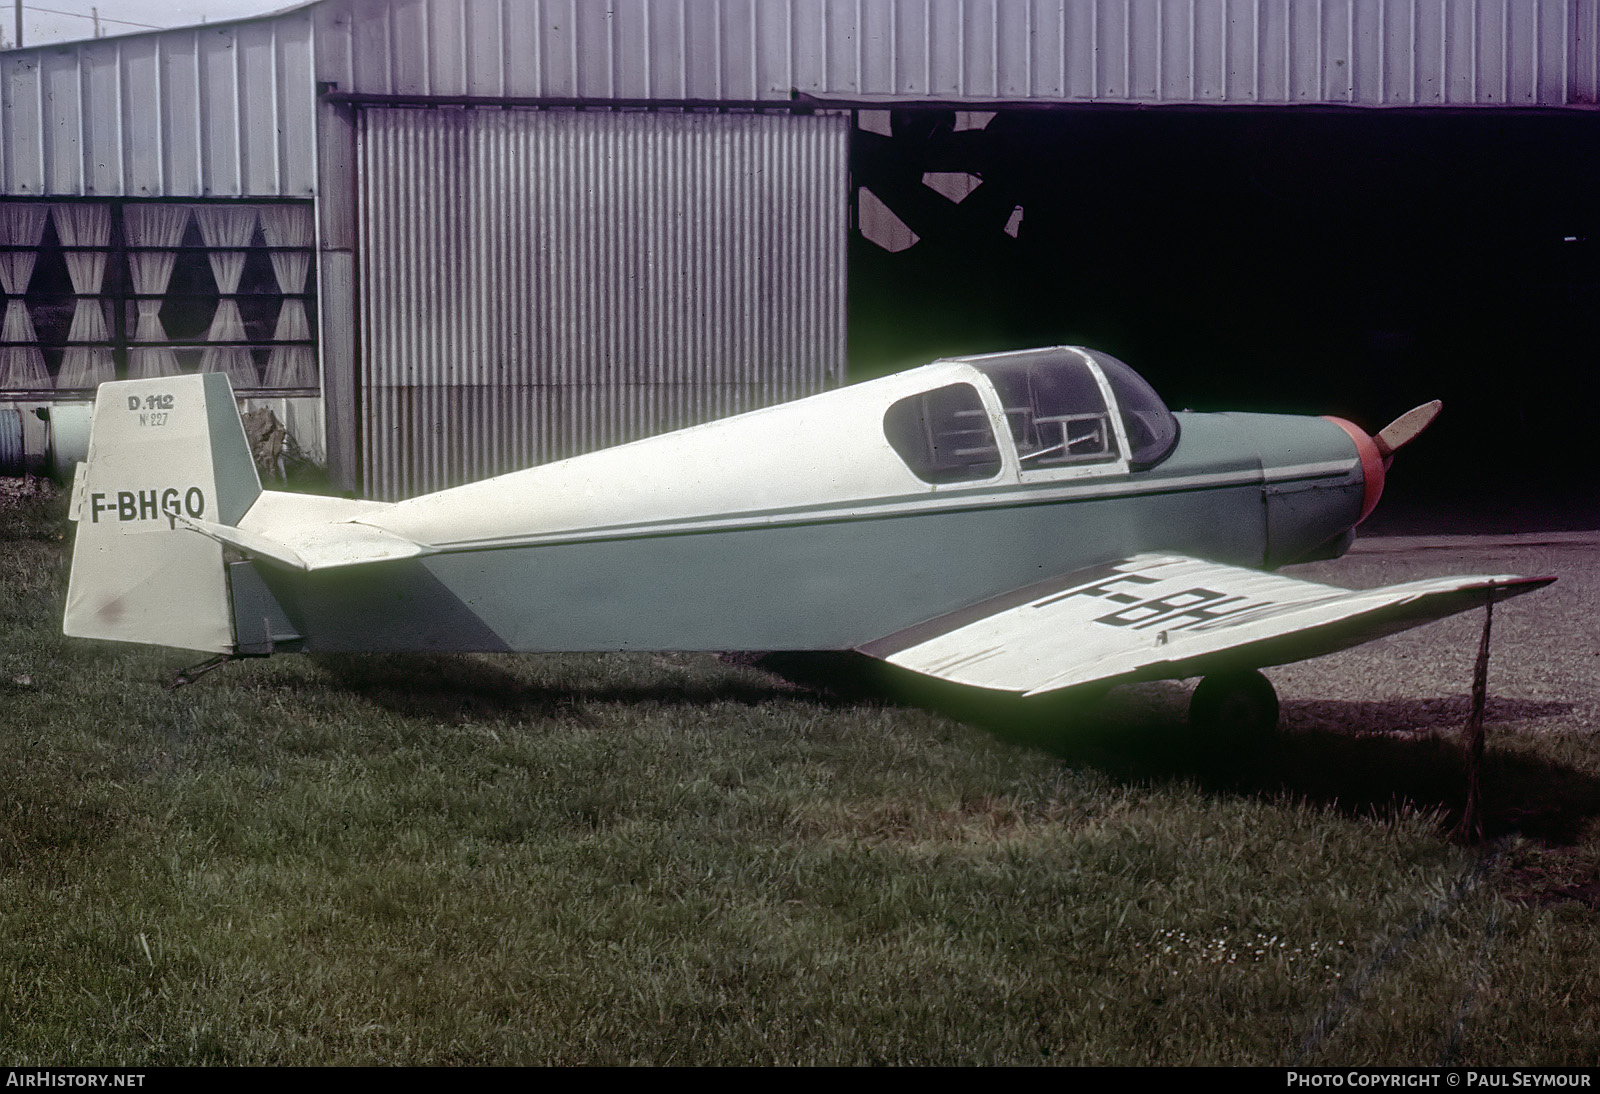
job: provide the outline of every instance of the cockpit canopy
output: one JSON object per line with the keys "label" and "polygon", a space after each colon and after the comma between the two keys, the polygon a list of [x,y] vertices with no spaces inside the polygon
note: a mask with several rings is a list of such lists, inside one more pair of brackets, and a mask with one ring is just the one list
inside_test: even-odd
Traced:
{"label": "cockpit canopy", "polygon": [[[1127,365],[1105,353],[1073,347],[1054,347],[959,359],[982,372],[994,388],[1023,473],[1116,462],[1125,456],[1130,470],[1141,470],[1161,462],[1176,444],[1179,424],[1153,389]],[[937,483],[980,480],[995,476],[1003,463],[980,393],[969,383],[955,383],[903,399],[891,406],[883,421],[888,441],[921,479]]]}

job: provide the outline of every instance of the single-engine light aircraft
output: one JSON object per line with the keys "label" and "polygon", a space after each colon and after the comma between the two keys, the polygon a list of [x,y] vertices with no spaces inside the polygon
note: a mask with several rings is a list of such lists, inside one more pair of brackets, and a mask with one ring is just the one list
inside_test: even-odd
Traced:
{"label": "single-engine light aircraft", "polygon": [[1282,564],[1339,556],[1378,501],[1392,454],[1431,422],[1439,404],[1421,406],[1372,436],[1343,419],[1264,414],[1172,412],[1133,370],[1108,354],[1072,346],[954,358],[749,413],[391,504],[262,490],[227,377],[213,373],[102,384],[97,394],[89,453],[75,480],[71,511],[77,527],[64,627],[66,635],[167,645],[232,657],[291,651],[858,651],[935,679],[1025,696],[1084,686],[1201,676],[1190,717],[1208,726],[1246,730],[1276,724],[1278,700],[1259,668],[1328,653],[1550,583],[1514,575],[1446,577],[1354,592],[1271,573]]}

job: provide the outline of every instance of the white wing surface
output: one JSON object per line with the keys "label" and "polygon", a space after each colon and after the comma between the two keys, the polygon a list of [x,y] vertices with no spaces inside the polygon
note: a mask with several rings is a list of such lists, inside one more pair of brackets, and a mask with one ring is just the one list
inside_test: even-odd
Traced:
{"label": "white wing surface", "polygon": [[1555,579],[1504,575],[1444,577],[1366,590],[1348,590],[1268,573],[1172,555],[1143,554],[1063,575],[860,646],[859,651],[911,670],[964,685],[1032,695],[1091,683],[1181,678],[1286,663],[1339,650],[1485,604],[1491,594],[1498,600],[1539,588]]}

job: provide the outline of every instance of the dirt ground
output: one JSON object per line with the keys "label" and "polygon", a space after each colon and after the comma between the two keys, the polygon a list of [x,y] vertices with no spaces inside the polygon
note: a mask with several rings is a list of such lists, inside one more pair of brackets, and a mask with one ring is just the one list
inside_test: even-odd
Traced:
{"label": "dirt ground", "polygon": [[22,501],[40,498],[53,498],[59,494],[60,489],[51,479],[35,476],[25,477],[0,477],[0,511],[11,508]]}
{"label": "dirt ground", "polygon": [[[1362,538],[1343,559],[1285,569],[1287,574],[1349,587],[1366,587],[1458,573],[1553,575],[1557,583],[1494,607],[1490,671],[1491,725],[1508,732],[1593,735],[1600,726],[1600,532],[1554,532],[1483,536],[1415,536]],[[1381,704],[1392,714],[1394,702],[1417,704],[1409,716],[1414,728],[1427,729],[1446,712],[1430,710],[1429,699],[1467,695],[1484,615],[1474,611],[1315,661],[1274,669],[1272,674],[1291,713],[1311,714],[1293,707],[1296,696],[1315,696],[1325,701]]]}
{"label": "dirt ground", "polygon": [[[1490,839],[1515,835],[1532,841],[1532,850],[1508,872],[1507,889],[1517,899],[1542,904],[1574,899],[1600,910],[1600,621],[1600,531],[1486,536],[1373,537],[1340,560],[1290,568],[1289,573],[1333,584],[1362,587],[1458,573],[1552,575],[1556,583],[1494,607],[1485,724],[1488,753],[1482,782],[1485,832]],[[1283,703],[1281,746],[1260,788],[1273,781],[1291,793],[1356,811],[1381,810],[1400,801],[1441,812],[1448,828],[1459,815],[1465,782],[1460,741],[1469,716],[1473,667],[1485,617],[1480,609],[1333,655],[1268,670]]]}

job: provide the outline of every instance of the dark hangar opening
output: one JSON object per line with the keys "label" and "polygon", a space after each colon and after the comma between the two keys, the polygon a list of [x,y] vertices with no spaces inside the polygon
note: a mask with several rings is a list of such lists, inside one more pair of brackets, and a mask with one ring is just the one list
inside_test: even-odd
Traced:
{"label": "dark hangar opening", "polygon": [[1175,407],[1337,414],[1375,429],[1420,401],[1442,397],[1447,411],[1425,440],[1406,452],[1373,527],[1447,529],[1600,527],[1600,502],[1593,484],[1591,375],[1600,338],[1600,228],[1593,181],[1600,176],[1600,119],[1588,115],[1509,111],[1121,108],[1004,109],[991,116],[933,109],[860,113],[850,147],[857,223],[850,250],[850,365],[853,378],[865,378],[943,355],[1065,342],[1105,349],[1138,368]]}

